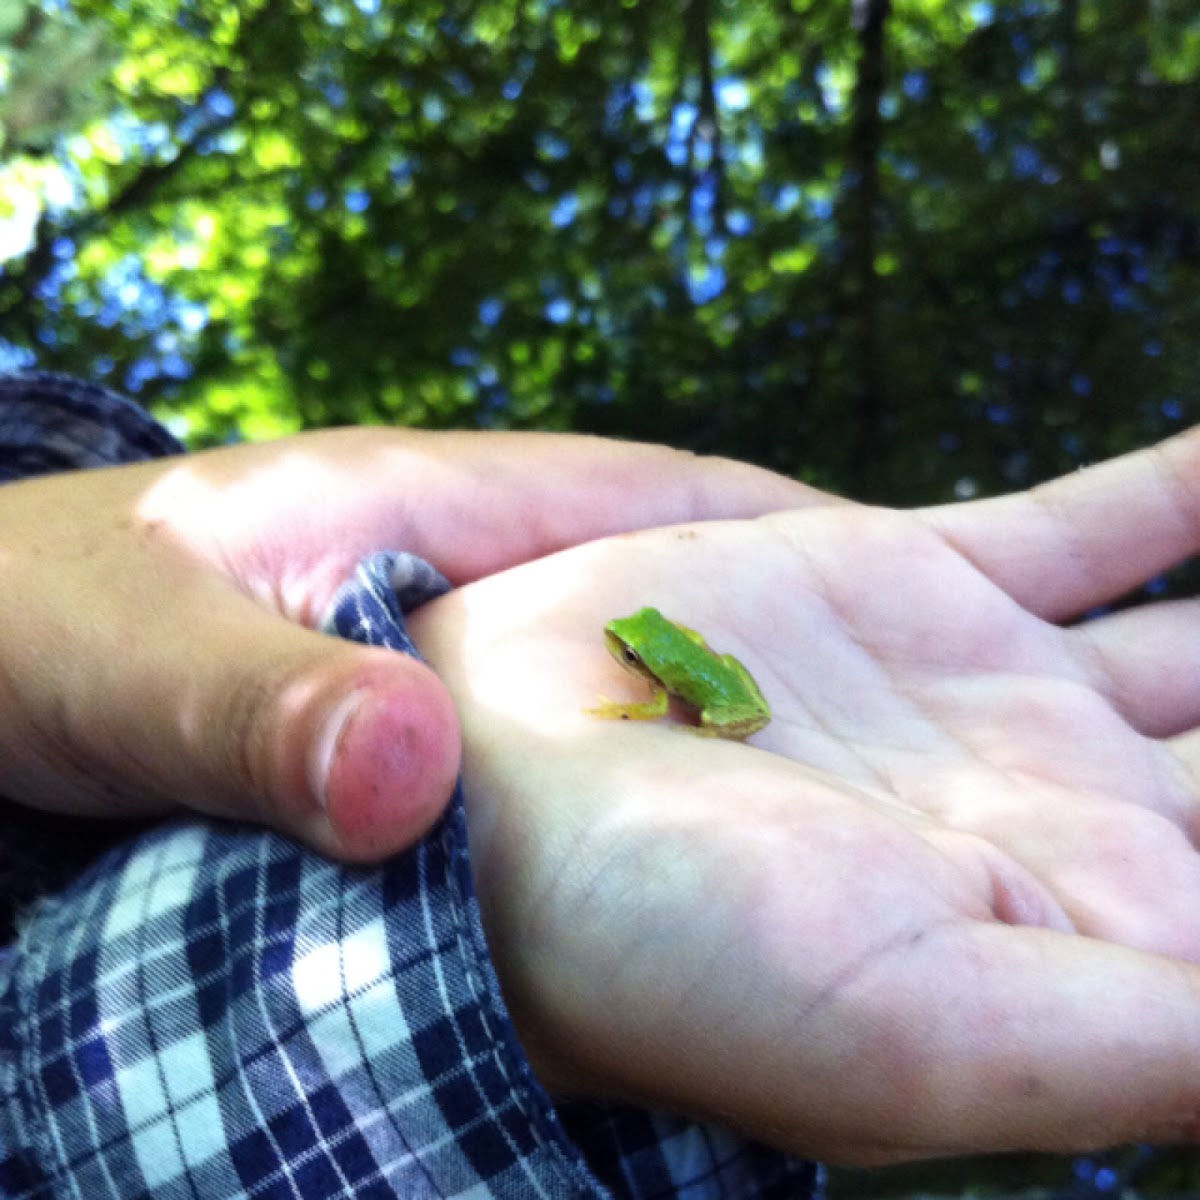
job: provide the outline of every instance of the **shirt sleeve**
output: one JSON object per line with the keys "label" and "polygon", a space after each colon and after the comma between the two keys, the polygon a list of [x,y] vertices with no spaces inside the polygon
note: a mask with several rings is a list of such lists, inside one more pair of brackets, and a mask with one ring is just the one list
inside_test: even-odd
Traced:
{"label": "shirt sleeve", "polygon": [[[820,1170],[711,1126],[618,1104],[556,1104],[536,1080],[513,1030],[488,953],[470,869],[461,787],[441,820],[419,845],[376,868],[334,864],[273,833],[195,818],[172,822],[126,839],[70,885],[32,906],[0,964],[0,1196],[32,1200],[84,1196],[92,1200],[221,1200],[246,1196],[333,1200],[440,1197],[458,1200],[646,1198],[802,1200],[820,1189]],[[335,599],[326,628],[333,634],[411,654],[403,613],[446,585],[429,564],[398,551],[367,558]]]}
{"label": "shirt sleeve", "polygon": [[46,372],[0,375],[0,482],[59,471],[120,464],[181,453],[184,447],[138,405],[110,390],[63,375]]}

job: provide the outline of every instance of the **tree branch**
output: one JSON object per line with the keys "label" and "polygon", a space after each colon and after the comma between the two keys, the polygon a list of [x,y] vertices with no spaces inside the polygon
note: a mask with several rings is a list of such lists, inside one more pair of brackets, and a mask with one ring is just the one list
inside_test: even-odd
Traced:
{"label": "tree branch", "polygon": [[203,126],[167,161],[143,164],[103,206],[85,213],[62,225],[55,225],[43,215],[38,223],[33,243],[16,270],[0,267],[0,315],[6,323],[20,325],[31,339],[36,333],[37,290],[50,276],[54,266],[54,244],[62,238],[78,241],[115,219],[144,206],[218,136],[234,124],[235,114],[213,120]]}

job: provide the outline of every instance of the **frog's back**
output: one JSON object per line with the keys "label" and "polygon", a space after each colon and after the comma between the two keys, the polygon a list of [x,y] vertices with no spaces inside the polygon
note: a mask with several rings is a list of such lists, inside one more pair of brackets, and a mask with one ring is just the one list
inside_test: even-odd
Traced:
{"label": "frog's back", "polygon": [[699,656],[695,655],[693,646],[691,654],[681,654],[674,673],[676,677],[668,683],[668,690],[692,707],[699,709],[717,710],[739,705],[758,693],[757,687],[740,661],[730,655],[718,655],[712,652]]}

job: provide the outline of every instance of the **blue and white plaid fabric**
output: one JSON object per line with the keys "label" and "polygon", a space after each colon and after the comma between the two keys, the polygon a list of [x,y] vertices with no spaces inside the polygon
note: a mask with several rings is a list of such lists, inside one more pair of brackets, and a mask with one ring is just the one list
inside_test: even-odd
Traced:
{"label": "blue and white plaid fabric", "polygon": [[182,445],[133,402],[110,391],[58,374],[44,372],[0,376],[0,480],[143,460],[182,452]]}
{"label": "blue and white plaid fabric", "polygon": [[[411,852],[375,869],[332,864],[274,834],[196,819],[177,821],[129,838],[60,892],[40,899],[22,919],[19,938],[0,958],[0,1195],[9,1200],[224,1200],[235,1197],[317,1200],[585,1198],[803,1200],[819,1189],[819,1169],[741,1140],[721,1129],[621,1105],[555,1104],[534,1079],[509,1021],[487,951],[469,869],[463,798],[458,792],[442,822]],[[0,476],[144,458],[177,448],[135,407],[105,391],[54,376],[0,380]],[[408,555],[384,552],[366,561],[335,601],[329,626],[332,633],[413,654],[402,613],[444,586],[433,569]]]}

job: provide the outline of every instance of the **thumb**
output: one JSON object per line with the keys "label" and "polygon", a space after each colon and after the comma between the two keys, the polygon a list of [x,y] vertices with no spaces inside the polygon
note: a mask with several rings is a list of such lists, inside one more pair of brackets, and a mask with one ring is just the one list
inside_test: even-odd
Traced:
{"label": "thumb", "polygon": [[[216,815],[271,826],[341,860],[376,861],[413,843],[434,823],[451,794],[460,761],[459,728],[454,706],[442,682],[418,660],[389,650],[357,646],[295,625],[220,582],[214,591],[195,589],[141,628],[135,644],[117,646],[100,636],[25,691],[23,729],[15,730],[16,759],[6,781],[15,784],[14,796],[43,807],[116,816],[162,812],[179,805]],[[127,630],[128,625],[101,621],[96,630]]]}
{"label": "thumb", "polygon": [[380,663],[356,662],[353,681],[318,718],[321,723],[311,740],[303,736],[308,784],[317,802],[317,817],[308,841],[333,856],[354,861],[375,861],[405,848],[424,835],[446,806],[458,774],[460,753],[459,730],[455,709],[442,682],[417,660],[386,651],[354,652],[354,659],[388,659]]}
{"label": "thumb", "polygon": [[181,730],[191,741],[189,757],[212,770],[214,786],[189,798],[198,809],[258,820],[299,838],[325,854],[351,861],[376,861],[405,848],[427,832],[447,803],[458,771],[460,750],[457,716],[446,688],[430,669],[413,658],[388,650],[357,647],[284,624],[271,645],[256,646],[257,657],[219,667],[198,702],[203,708]]}

